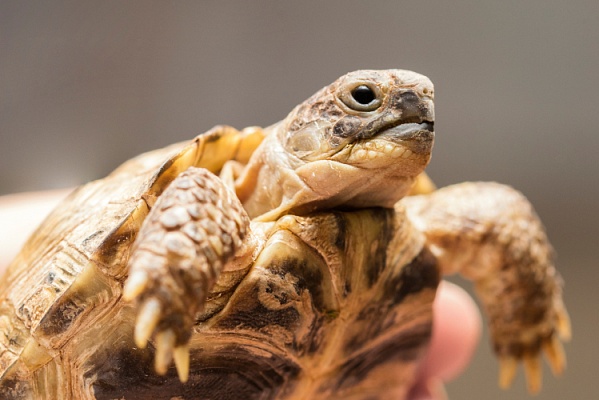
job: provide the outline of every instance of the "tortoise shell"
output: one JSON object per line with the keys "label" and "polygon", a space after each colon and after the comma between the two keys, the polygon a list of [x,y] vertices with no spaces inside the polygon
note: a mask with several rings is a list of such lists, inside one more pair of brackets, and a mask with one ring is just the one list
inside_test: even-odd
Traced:
{"label": "tortoise shell", "polygon": [[531,392],[540,387],[539,354],[544,350],[556,374],[564,368],[564,356],[557,335],[568,338],[569,325],[561,297],[561,283],[553,266],[551,247],[531,206],[519,192],[500,184],[466,183],[435,191],[423,171],[429,160],[433,141],[433,86],[426,77],[406,70],[358,71],[343,76],[295,108],[286,119],[266,129],[218,126],[192,140],[141,155],[125,163],[105,178],[79,187],[47,217],[0,279],[0,397],[12,399],[63,399],[210,398],[229,399],[406,398],[431,335],[433,302],[441,273],[461,272],[474,281],[489,316],[496,353],[502,363],[501,384],[509,385],[518,361],[525,361]]}

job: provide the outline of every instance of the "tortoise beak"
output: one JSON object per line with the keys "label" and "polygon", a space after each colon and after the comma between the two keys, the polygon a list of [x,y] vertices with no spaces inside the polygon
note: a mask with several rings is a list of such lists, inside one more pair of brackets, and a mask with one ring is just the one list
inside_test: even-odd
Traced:
{"label": "tortoise beak", "polygon": [[380,135],[386,139],[405,146],[415,153],[422,154],[431,152],[434,139],[434,105],[432,99],[428,97],[420,97],[411,90],[401,93],[392,100],[395,108],[401,111],[401,117],[395,124],[385,127],[380,130]]}

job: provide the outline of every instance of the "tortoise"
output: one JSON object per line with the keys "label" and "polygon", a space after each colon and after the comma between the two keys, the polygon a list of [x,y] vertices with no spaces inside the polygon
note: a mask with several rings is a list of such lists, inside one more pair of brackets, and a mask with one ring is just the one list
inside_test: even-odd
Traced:
{"label": "tortoise", "polygon": [[553,252],[540,221],[527,199],[513,188],[496,183],[462,183],[437,190],[424,171],[430,159],[434,138],[433,84],[425,76],[406,70],[366,70],[348,73],[294,108],[285,119],[265,129],[218,126],[189,141],[146,153],[124,163],[105,178],[79,187],[47,217],[11,264],[0,283],[0,397],[4,399],[135,399],[139,398],[190,399],[348,399],[405,398],[431,336],[433,299],[442,274],[458,272],[472,280],[488,316],[494,349],[500,360],[500,384],[508,387],[520,361],[524,363],[531,392],[540,390],[540,356],[544,352],[555,374],[562,372],[566,361],[560,340],[570,336],[570,326],[562,298],[562,283],[553,263]]}

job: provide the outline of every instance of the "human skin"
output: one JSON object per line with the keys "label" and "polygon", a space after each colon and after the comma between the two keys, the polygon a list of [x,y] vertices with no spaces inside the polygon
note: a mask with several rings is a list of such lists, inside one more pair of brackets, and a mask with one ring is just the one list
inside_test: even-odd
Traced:
{"label": "human skin", "polygon": [[[421,366],[417,382],[411,392],[409,400],[446,400],[443,384],[456,378],[467,366],[480,338],[481,330],[481,318],[476,306],[468,294],[460,288],[448,282],[443,282],[438,291],[434,306],[434,322],[433,335],[429,351]],[[0,272],[1,274],[35,228],[52,209],[68,194],[69,190],[26,193],[4,196],[0,196]]]}

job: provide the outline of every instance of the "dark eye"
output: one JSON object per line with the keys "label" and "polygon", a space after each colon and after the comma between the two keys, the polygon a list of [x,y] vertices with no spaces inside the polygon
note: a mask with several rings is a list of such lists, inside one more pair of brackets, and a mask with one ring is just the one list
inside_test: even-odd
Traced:
{"label": "dark eye", "polygon": [[362,112],[370,112],[379,108],[382,103],[382,94],[380,90],[376,85],[368,84],[358,84],[355,86],[346,87],[340,91],[339,97],[346,106],[355,111]]}
{"label": "dark eye", "polygon": [[355,101],[362,105],[367,105],[376,99],[376,95],[373,90],[369,87],[365,85],[360,85],[351,91],[352,96]]}

